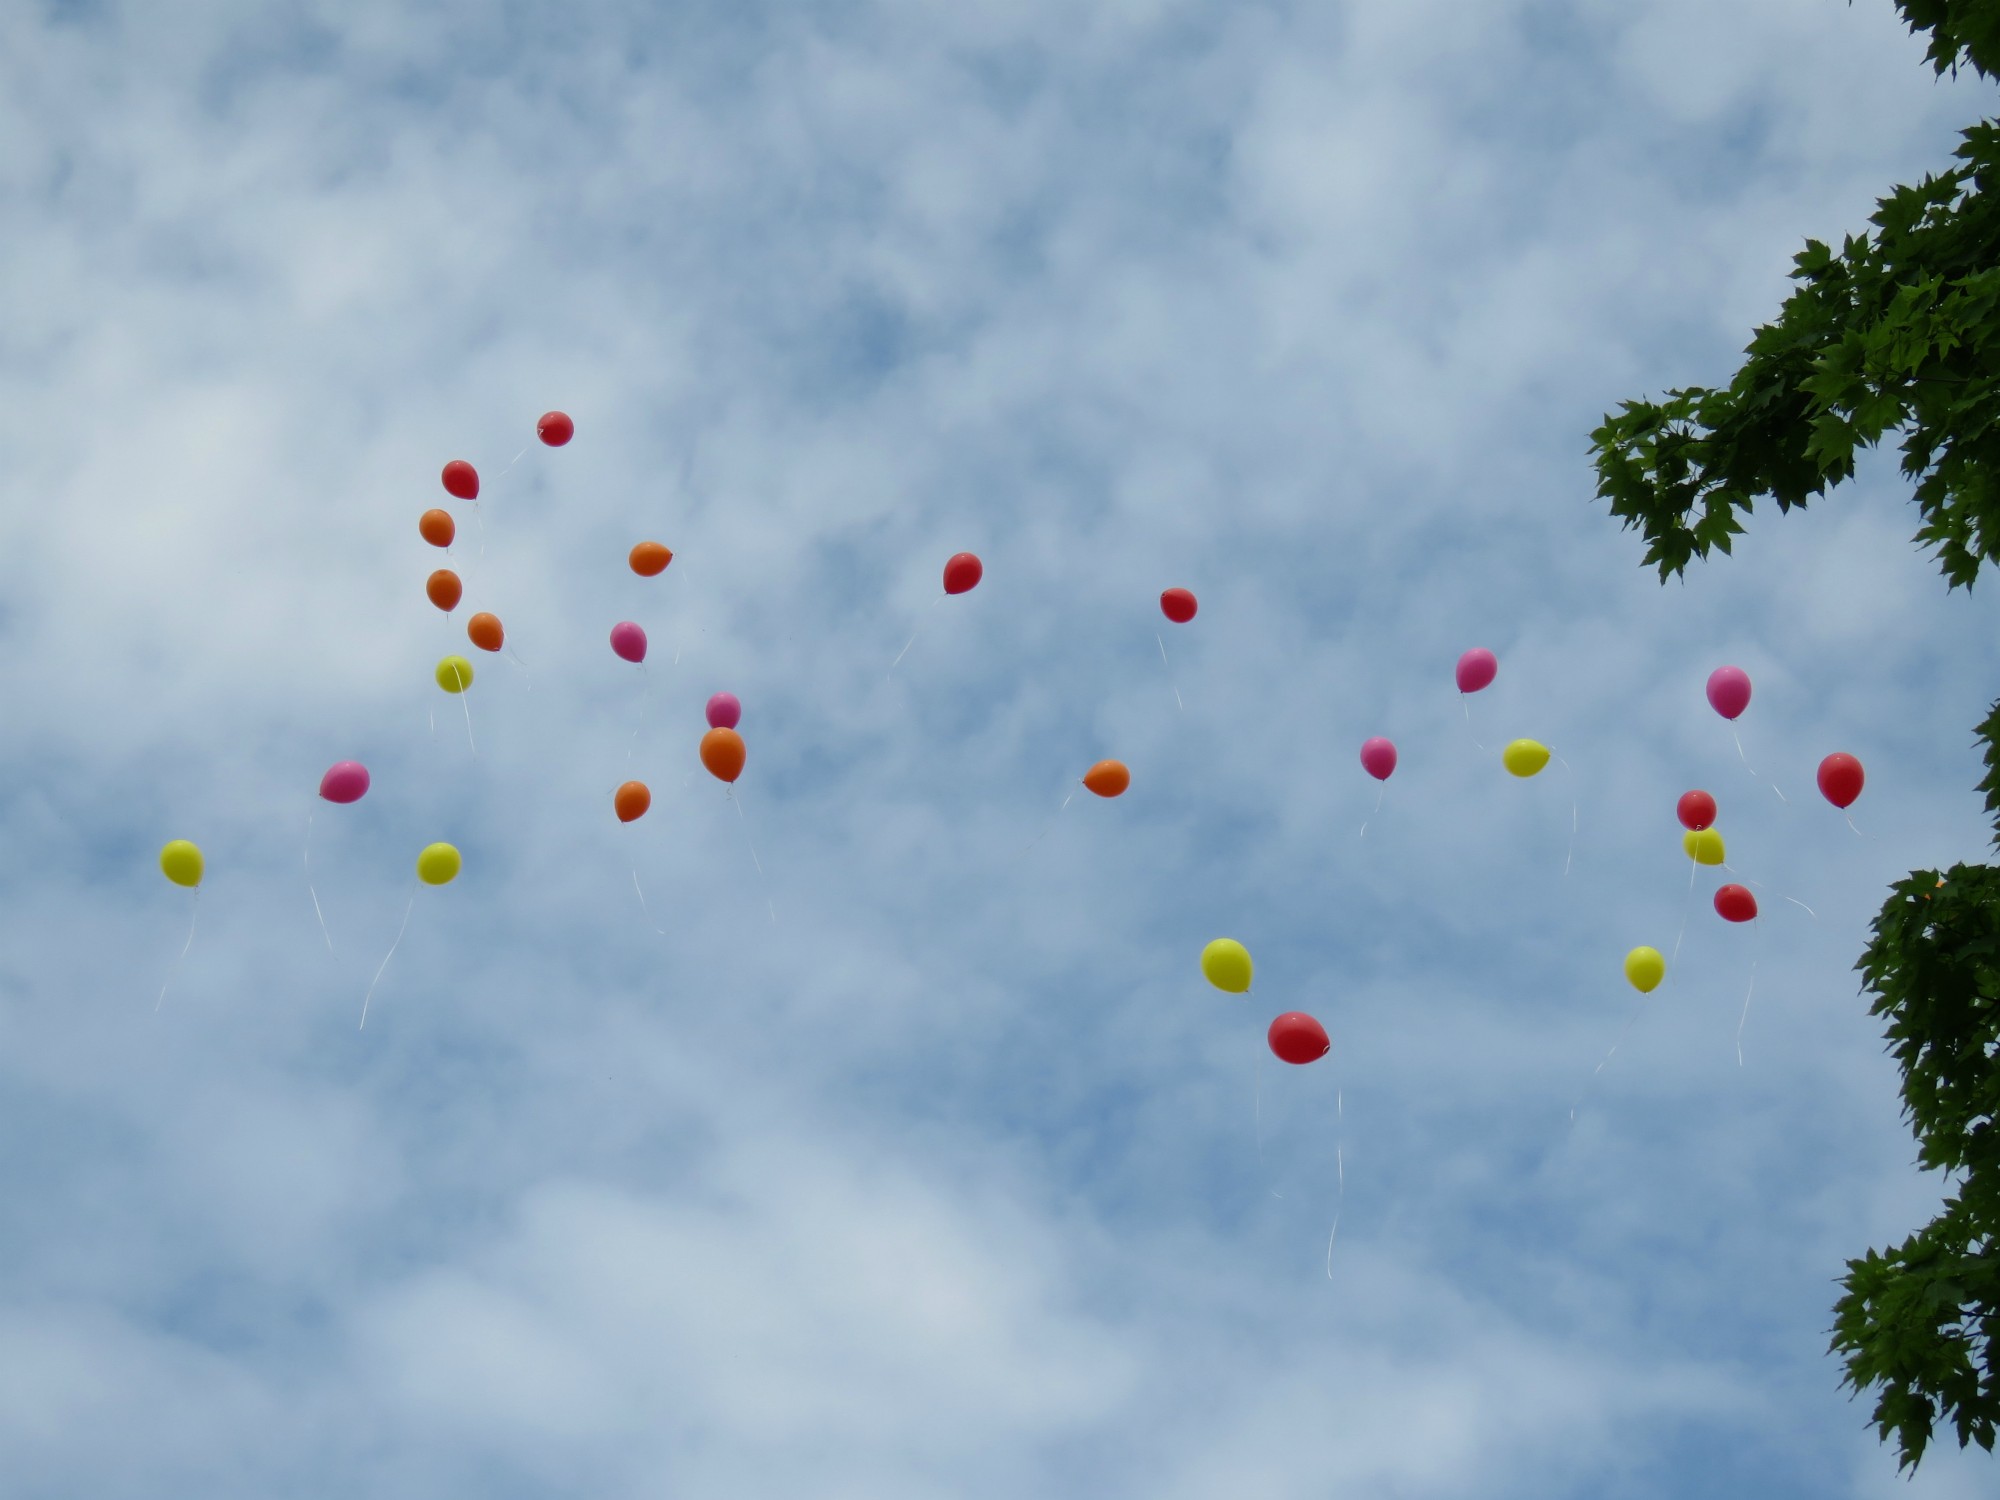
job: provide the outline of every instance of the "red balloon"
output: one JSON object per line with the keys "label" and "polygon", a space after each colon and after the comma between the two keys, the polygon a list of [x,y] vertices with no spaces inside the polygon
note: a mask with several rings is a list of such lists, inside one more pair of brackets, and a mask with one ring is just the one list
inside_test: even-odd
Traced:
{"label": "red balloon", "polygon": [[1176,587],[1165,590],[1160,597],[1161,610],[1169,620],[1178,623],[1186,623],[1194,618],[1198,607],[1194,594],[1188,589]]}
{"label": "red balloon", "polygon": [[1849,807],[1859,796],[1864,786],[1865,774],[1862,765],[1856,757],[1845,753],[1834,753],[1825,757],[1818,768],[1817,779],[1819,788],[1828,801],[1842,809]]}
{"label": "red balloon", "polygon": [[979,583],[983,575],[983,565],[977,556],[968,552],[952,555],[944,567],[943,584],[946,594],[960,594],[968,591]]}
{"label": "red balloon", "polygon": [[1699,831],[1712,827],[1717,815],[1717,805],[1713,796],[1702,790],[1691,790],[1680,797],[1677,804],[1677,816],[1684,827],[1692,831]]}
{"label": "red balloon", "polygon": [[1318,1020],[1302,1012],[1288,1012],[1276,1018],[1269,1028],[1268,1039],[1272,1052],[1285,1062],[1300,1065],[1312,1063],[1330,1052],[1330,1039]]}
{"label": "red balloon", "polygon": [[1738,923],[1753,920],[1758,914],[1757,903],[1753,893],[1742,885],[1730,883],[1719,887],[1714,898],[1714,905],[1718,915],[1731,922]]}
{"label": "red balloon", "polygon": [[457,498],[467,500],[475,499],[479,492],[479,479],[475,469],[468,461],[454,460],[445,465],[442,472],[442,483],[447,492]]}
{"label": "red balloon", "polygon": [[557,447],[567,444],[574,435],[574,422],[568,415],[560,411],[550,411],[542,416],[537,423],[537,435],[546,446]]}

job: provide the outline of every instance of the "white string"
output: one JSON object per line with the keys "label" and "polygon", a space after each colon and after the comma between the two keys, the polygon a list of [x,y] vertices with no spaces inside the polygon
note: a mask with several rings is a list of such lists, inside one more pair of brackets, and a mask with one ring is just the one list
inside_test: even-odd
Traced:
{"label": "white string", "polygon": [[1677,962],[1678,956],[1684,937],[1691,909],[1693,888],[1699,863],[1690,858],[1690,876],[1688,890],[1684,902],[1683,917],[1670,962]]}
{"label": "white string", "polygon": [[311,880],[309,868],[310,837],[312,829],[313,818],[316,808],[309,808],[309,815],[302,864],[308,883],[309,892],[326,941],[329,953],[333,953],[333,945]]}
{"label": "white string", "polygon": [[413,884],[409,901],[395,940],[378,969],[364,997],[364,1005],[358,1030],[365,1029],[365,1022],[372,993],[387,967],[406,929],[417,893],[417,887]]}
{"label": "white string", "polygon": [[1566,854],[1564,877],[1569,875],[1573,859],[1574,845],[1578,824],[1578,801],[1573,772],[1566,761],[1559,755],[1553,757],[1562,765],[1572,790],[1572,827]]}
{"label": "white string", "polygon": [[1335,1239],[1344,1205],[1344,1143],[1342,1138],[1344,1123],[1344,1108],[1342,1092],[1336,1085],[1336,1159],[1338,1186],[1336,1210],[1328,1241],[1325,1266],[1327,1279],[1332,1280],[1331,1261]]}
{"label": "white string", "polygon": [[642,913],[654,930],[662,935],[669,935],[651,916],[639,879],[635,862],[632,868],[633,883],[642,908]]}
{"label": "white string", "polygon": [[1370,813],[1361,826],[1358,837],[1364,838],[1368,827],[1374,816],[1378,813],[1386,791],[1386,780],[1378,785],[1378,796]]}
{"label": "white string", "polygon": [[1740,1069],[1743,1065],[1742,1038],[1750,1007],[1754,984],[1757,959],[1753,953],[1749,985],[1746,989],[1746,996],[1736,1035],[1736,1050]]}
{"label": "white string", "polygon": [[724,785],[726,794],[735,806],[746,835],[746,842],[761,883],[764,887],[767,901],[767,906],[772,924],[776,924],[775,908],[769,891],[768,880],[763,871],[754,846],[754,839],[750,833],[741,802],[734,794],[733,786]]}
{"label": "white string", "polygon": [[1755,779],[1764,780],[1785,804],[1789,807],[1789,800],[1775,782],[1762,777],[1749,765],[1741,743],[1740,736],[1733,721],[1731,721],[1731,732],[1739,753],[1739,757],[1746,769]]}
{"label": "white string", "polygon": [[1487,747],[1478,741],[1470,723],[1469,706],[1469,695],[1461,693],[1461,702],[1469,737],[1477,749],[1484,753]]}
{"label": "white string", "polygon": [[198,907],[200,892],[197,886],[192,904],[190,926],[187,939],[180,954],[174,959],[164,980],[155,1007],[157,1013],[163,1002],[165,994],[180,964],[191,947],[198,915]]}
{"label": "white string", "polygon": [[1178,708],[1184,711],[1184,705],[1167,654],[1163,638],[1160,632],[1156,631],[1156,641],[1159,645],[1161,656],[1174,692]]}
{"label": "white string", "polygon": [[[889,673],[885,674],[885,679],[892,674],[897,666],[929,623],[928,615],[910,638],[889,669]],[[933,602],[932,609],[936,608],[947,596],[941,593]]]}

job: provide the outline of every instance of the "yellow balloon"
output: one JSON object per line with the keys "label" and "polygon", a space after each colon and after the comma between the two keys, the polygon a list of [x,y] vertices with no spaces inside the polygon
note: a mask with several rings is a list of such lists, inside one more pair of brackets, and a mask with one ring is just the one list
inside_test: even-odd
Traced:
{"label": "yellow balloon", "polygon": [[1517,739],[1503,748],[1502,759],[1506,769],[1515,776],[1524,778],[1534,776],[1547,765],[1551,753],[1547,747],[1531,739]]}
{"label": "yellow balloon", "polygon": [[186,840],[172,840],[161,849],[160,866],[166,877],[175,884],[190,888],[199,886],[204,870],[204,860],[201,852],[195,844]]}
{"label": "yellow balloon", "polygon": [[1662,982],[1666,971],[1665,957],[1657,950],[1649,946],[1639,946],[1630,951],[1624,960],[1624,970],[1629,982],[1642,993],[1649,993]]}
{"label": "yellow balloon", "polygon": [[417,873],[420,880],[433,886],[447,884],[459,873],[462,862],[460,853],[451,843],[437,842],[424,848],[417,858]]}
{"label": "yellow balloon", "polygon": [[1686,831],[1683,836],[1684,849],[1690,858],[1700,864],[1714,866],[1722,865],[1726,860],[1724,840],[1718,830],[1712,828]]}
{"label": "yellow balloon", "polygon": [[1205,946],[1201,956],[1201,970],[1211,984],[1227,992],[1245,994],[1251,987],[1253,965],[1248,951],[1239,941],[1219,937]]}
{"label": "yellow balloon", "polygon": [[439,686],[448,693],[460,693],[470,686],[473,679],[473,669],[471,663],[461,656],[449,655],[439,661],[435,675]]}

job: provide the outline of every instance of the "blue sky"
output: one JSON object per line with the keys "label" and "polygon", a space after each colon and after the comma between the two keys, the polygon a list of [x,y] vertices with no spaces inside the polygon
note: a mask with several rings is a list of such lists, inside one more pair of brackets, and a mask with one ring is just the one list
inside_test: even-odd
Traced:
{"label": "blue sky", "polygon": [[[1933,1210],[1852,965],[1889,881],[1985,852],[1971,730],[1990,702],[1991,599],[1944,592],[1889,457],[1809,513],[1757,516],[1737,552],[1663,589],[1593,496],[1587,433],[1620,399],[1726,377],[1803,241],[1856,229],[1887,186],[1940,167],[1987,86],[1933,78],[1886,3],[1282,4],[408,7],[362,4],[11,7],[0,16],[0,268],[15,293],[0,348],[8,500],[0,509],[0,1140],[0,1470],[19,1496],[764,1496],[1964,1497],[1991,1489],[1992,1461],[1942,1447],[1904,1482],[1823,1350],[1843,1261],[1916,1228]],[[1754,929],[1725,927],[1689,882],[1672,805],[1692,785],[1715,792],[1734,867],[1765,890]],[[521,660],[485,658],[463,710],[430,682],[474,608],[499,613]],[[739,694],[750,761],[733,802],[696,764],[705,698]],[[455,511],[467,601],[450,621],[425,602],[420,511]],[[1812,790],[1813,765],[1838,748],[1868,765],[1856,835]],[[1291,1008],[1326,1024],[1333,1055],[1305,1069],[1269,1057],[1263,1028]],[[1247,1000],[1205,986],[1196,956],[1226,933],[1258,961]],[[1738,748],[1701,689],[1725,661],[1757,684]],[[1667,983],[1635,1011],[1619,963],[1640,942],[1675,952]],[[207,851],[192,947],[189,898],[155,864],[176,836]],[[441,838],[465,851],[458,881],[411,895],[416,851]],[[1516,782],[1496,755],[1516,735],[1545,740],[1568,765]],[[375,777],[358,805],[315,802],[325,766],[356,757]],[[1471,645],[1497,651],[1499,681],[1463,706],[1451,665]],[[1376,733],[1402,752],[1379,808],[1356,753]],[[983,556],[979,589],[934,605],[947,555]],[[486,476],[476,518],[437,484],[452,457]],[[1070,794],[1109,755],[1134,774],[1118,801]],[[625,617],[652,637],[643,672],[615,659],[605,637]],[[630,775],[653,786],[647,818],[620,827],[610,795]],[[623,566],[648,536],[677,553],[655,581]],[[576,417],[569,448],[532,443],[547,408]],[[1168,585],[1200,596],[1194,623],[1161,620]],[[362,1031],[359,1005],[408,908]]]}

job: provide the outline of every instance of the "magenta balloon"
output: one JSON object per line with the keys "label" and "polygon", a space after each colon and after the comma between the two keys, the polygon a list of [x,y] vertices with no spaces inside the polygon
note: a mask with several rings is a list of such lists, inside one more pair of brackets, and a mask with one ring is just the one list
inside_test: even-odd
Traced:
{"label": "magenta balloon", "polygon": [[1361,763],[1368,774],[1377,779],[1386,781],[1396,768],[1398,756],[1395,746],[1389,739],[1382,737],[1373,737],[1364,742],[1360,752]]}
{"label": "magenta balloon", "polygon": [[624,660],[635,663],[643,663],[647,647],[647,638],[642,628],[634,622],[625,621],[613,626],[610,635],[610,642],[615,653]]}
{"label": "magenta balloon", "polygon": [[339,804],[347,804],[359,800],[371,786],[369,772],[360,762],[344,761],[333,765],[324,773],[318,792],[323,799]]}
{"label": "magenta balloon", "polygon": [[1718,714],[1727,719],[1734,720],[1745,710],[1751,700],[1752,688],[1747,672],[1736,666],[1724,666],[1713,672],[1708,679],[1706,689],[1708,701]]}
{"label": "magenta balloon", "polygon": [[1493,652],[1484,648],[1474,648],[1464,653],[1456,665],[1456,680],[1460,693],[1478,692],[1491,684],[1497,675],[1497,660]]}
{"label": "magenta balloon", "polygon": [[742,711],[740,701],[732,692],[718,692],[709,699],[706,706],[707,721],[712,728],[735,729],[739,723]]}

